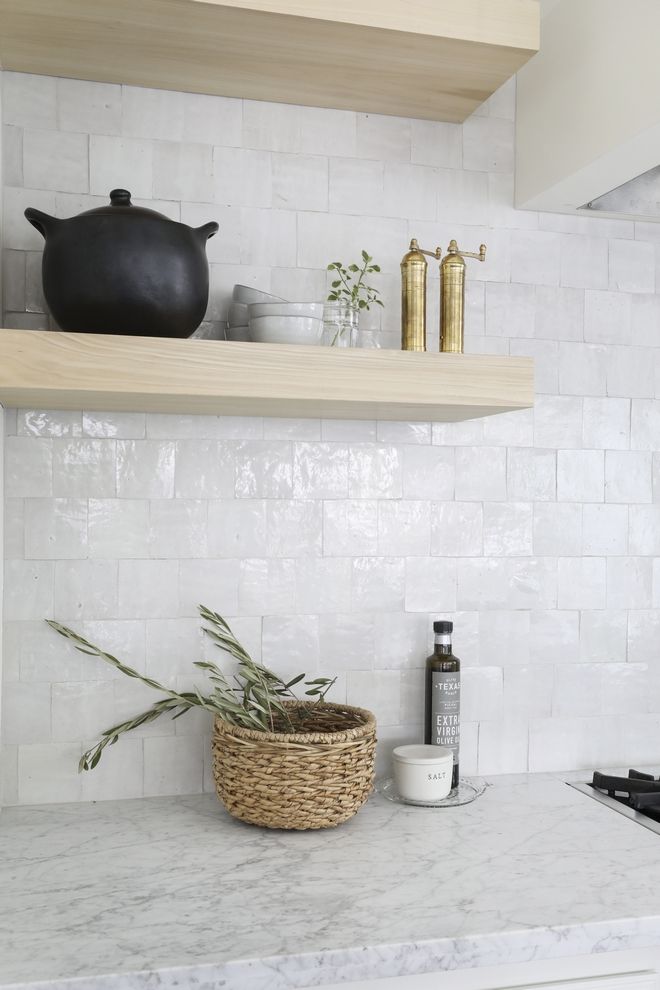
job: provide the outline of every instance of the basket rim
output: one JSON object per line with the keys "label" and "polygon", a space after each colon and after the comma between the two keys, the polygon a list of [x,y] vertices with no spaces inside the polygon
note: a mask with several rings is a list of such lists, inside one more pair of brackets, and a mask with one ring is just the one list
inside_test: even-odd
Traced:
{"label": "basket rim", "polygon": [[[361,716],[363,720],[361,724],[348,729],[325,732],[299,732],[277,733],[245,728],[228,722],[219,715],[215,715],[215,729],[219,734],[230,735],[247,740],[286,743],[336,743],[354,740],[374,732],[376,728],[376,719],[372,712],[364,708],[332,702],[324,702],[317,705],[320,710],[342,712]],[[302,701],[284,701],[286,707],[300,707],[306,704]]]}

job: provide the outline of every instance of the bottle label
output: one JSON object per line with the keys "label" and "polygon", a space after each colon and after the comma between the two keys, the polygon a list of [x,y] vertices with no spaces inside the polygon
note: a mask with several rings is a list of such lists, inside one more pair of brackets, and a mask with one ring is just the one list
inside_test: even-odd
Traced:
{"label": "bottle label", "polygon": [[433,745],[440,745],[449,748],[453,751],[453,764],[458,765],[460,737],[460,672],[441,672],[433,671],[432,676],[431,732],[431,741]]}

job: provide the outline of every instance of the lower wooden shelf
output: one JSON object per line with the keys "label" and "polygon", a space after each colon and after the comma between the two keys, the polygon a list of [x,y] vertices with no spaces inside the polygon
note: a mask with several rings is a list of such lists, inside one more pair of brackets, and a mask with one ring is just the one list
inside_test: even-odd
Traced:
{"label": "lower wooden shelf", "polygon": [[459,421],[533,406],[533,363],[531,358],[350,349],[195,340],[185,340],[0,329],[0,403],[8,407],[323,418],[370,419],[414,421]]}

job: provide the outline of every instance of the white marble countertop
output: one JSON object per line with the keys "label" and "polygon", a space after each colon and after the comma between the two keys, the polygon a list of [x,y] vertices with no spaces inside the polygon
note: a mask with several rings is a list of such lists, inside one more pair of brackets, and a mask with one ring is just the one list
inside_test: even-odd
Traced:
{"label": "white marble countertop", "polygon": [[493,777],[490,788],[473,804],[452,810],[404,808],[375,794],[355,818],[335,830],[295,833],[262,831],[230,819],[213,795],[5,809],[0,817],[0,987],[45,982],[51,990],[77,987],[92,990],[193,987],[197,990],[285,990],[344,981],[660,945],[660,836],[582,795],[551,775]]}

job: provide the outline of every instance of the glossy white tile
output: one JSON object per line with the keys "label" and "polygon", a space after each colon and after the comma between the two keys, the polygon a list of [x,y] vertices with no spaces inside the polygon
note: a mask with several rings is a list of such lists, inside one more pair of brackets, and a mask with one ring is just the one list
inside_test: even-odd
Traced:
{"label": "glossy white tile", "polygon": [[432,502],[430,511],[431,531],[431,554],[450,557],[481,556],[484,551],[483,524],[484,508],[479,502],[450,502]]}
{"label": "glossy white tile", "polygon": [[575,556],[582,554],[582,523],[583,507],[579,504],[548,502],[540,502],[533,505],[533,553],[543,556]]}
{"label": "glossy white tile", "polygon": [[369,556],[378,554],[378,504],[376,500],[359,499],[347,500],[331,500],[323,502],[323,555],[328,556]]}
{"label": "glossy white tile", "polygon": [[296,576],[295,561],[289,559],[275,560],[249,558],[240,560],[239,568],[238,609],[240,614],[263,616],[271,614],[290,614],[296,612]]}
{"label": "glossy white tile", "polygon": [[580,502],[601,502],[604,498],[604,455],[603,451],[575,450],[559,450],[557,454],[557,501]]}
{"label": "glossy white tile", "polygon": [[82,781],[77,769],[82,750],[81,745],[77,743],[61,743],[33,744],[20,746],[18,752],[18,803],[27,805],[49,803],[57,803],[80,800],[82,793]]}
{"label": "glossy white tile", "polygon": [[34,439],[29,437],[9,436],[5,438],[4,459],[4,488],[6,497],[46,497],[52,493],[53,459],[52,441],[48,439]]}
{"label": "glossy white tile", "polygon": [[314,557],[320,555],[323,541],[323,506],[319,500],[304,500],[300,499],[282,500],[266,500],[267,541],[268,555],[274,557]]}
{"label": "glossy white tile", "polygon": [[176,614],[178,607],[177,585],[179,568],[179,562],[174,560],[120,560],[118,570],[118,598],[117,615],[122,618],[131,618],[136,615],[145,618],[166,618]]}
{"label": "glossy white tile", "polygon": [[502,668],[494,666],[467,667],[462,673],[461,717],[467,722],[486,722],[501,719],[503,710],[503,673]]}
{"label": "glossy white tile", "polygon": [[[233,497],[235,490],[235,460],[233,448],[227,442],[208,440],[178,440],[175,446],[174,493],[178,498],[203,498],[216,499]],[[165,473],[160,476],[165,481]]]}
{"label": "glossy white tile", "polygon": [[411,557],[406,560],[405,610],[409,612],[423,612],[437,614],[455,610],[457,606],[457,582],[455,561],[450,558],[432,557],[434,558]]}
{"label": "glossy white tile", "polygon": [[[262,642],[263,662],[280,676],[292,678],[304,672],[311,678],[318,670],[323,637],[320,627],[322,617],[315,615],[272,615],[264,617]],[[301,695],[304,691],[299,684],[295,689]],[[335,664],[331,664],[329,669],[334,669]]]}
{"label": "glossy white tile", "polygon": [[149,540],[150,556],[168,560],[172,558],[196,558],[206,556],[208,551],[207,527],[208,504],[205,500],[183,499],[154,499],[149,504]]}
{"label": "glossy white tile", "polygon": [[398,556],[430,556],[431,522],[430,504],[425,501],[413,500],[382,500],[378,507],[378,553],[383,555]]}
{"label": "glossy white tile", "polygon": [[89,135],[89,191],[93,194],[106,197],[111,189],[116,188],[116,179],[118,175],[130,175],[130,190],[134,198],[151,198],[153,183],[153,145],[148,140],[131,137]]}
{"label": "glossy white tile", "polygon": [[350,613],[348,614],[328,614],[319,616],[319,638],[320,660],[323,669],[343,671],[370,670],[376,665],[377,658],[375,650],[377,628],[381,625],[381,616],[367,613]]}
{"label": "glossy white tile", "polygon": [[588,397],[584,399],[583,414],[583,434],[585,448],[626,449],[630,446],[630,401],[626,398],[600,398]]}
{"label": "glossy white tile", "polygon": [[510,665],[528,664],[530,657],[530,611],[507,611],[493,610],[479,614],[479,640],[482,645],[482,663],[492,666],[506,667]]}
{"label": "glossy white tile", "polygon": [[623,609],[648,608],[652,605],[653,560],[649,557],[608,557],[607,562],[607,608]]}
{"label": "glossy white tile", "polygon": [[401,451],[398,447],[387,444],[360,444],[351,445],[348,454],[348,495],[352,498],[376,498],[401,497],[403,488],[403,467]]}
{"label": "glossy white tile", "polygon": [[344,498],[348,495],[348,470],[349,454],[347,446],[342,444],[319,442],[298,442],[293,444],[293,495],[297,498],[312,498],[321,499]]}
{"label": "glossy white tile", "polygon": [[653,244],[645,242],[615,239],[609,241],[609,288],[620,292],[651,293],[655,291],[655,257]]}
{"label": "glossy white tile", "polygon": [[402,478],[403,484],[402,493],[405,498],[412,499],[419,498],[441,500],[453,498],[455,489],[455,452],[453,447],[435,446],[430,447],[425,445],[420,446],[407,444],[402,448],[403,468]]}
{"label": "glossy white tile", "polygon": [[86,436],[97,438],[139,439],[145,437],[145,415],[136,413],[106,412],[108,413],[82,412],[82,433]]}
{"label": "glossy white tile", "polygon": [[359,611],[387,612],[394,609],[402,611],[409,586],[406,571],[405,561],[399,557],[354,557],[351,562],[351,588],[352,610]]}
{"label": "glossy white tile", "polygon": [[468,447],[456,448],[456,499],[464,501],[497,501],[506,499],[506,449],[499,447]]}
{"label": "glossy white tile", "polygon": [[207,560],[180,560],[178,568],[178,614],[184,616],[198,616],[198,605],[205,605],[224,616],[236,614],[238,610],[238,589],[240,573],[239,560],[209,559]]}
{"label": "glossy white tile", "polygon": [[628,637],[627,642],[628,658],[631,663],[646,662],[653,665],[657,665],[660,652],[660,612],[656,609],[648,610],[635,609],[628,612]]}
{"label": "glossy white tile", "polygon": [[379,726],[392,726],[400,724],[401,714],[401,673],[397,670],[380,670],[376,672],[356,670],[350,670],[347,677],[347,700],[349,704],[366,708],[373,712]]}
{"label": "glossy white tile", "polygon": [[[529,666],[513,665],[505,667],[503,674],[503,710],[506,718],[525,719],[536,717],[549,717],[551,713],[555,669],[552,664],[535,664]],[[491,730],[495,727],[490,725]]]}
{"label": "glossy white tile", "polygon": [[3,738],[9,745],[48,743],[53,739],[51,725],[51,684],[35,682],[14,682],[6,681],[3,686],[2,703]]}
{"label": "glossy white tile", "polygon": [[629,451],[607,450],[605,456],[605,501],[617,503],[646,503],[652,501],[652,454],[647,451]]}
{"label": "glossy white tile", "polygon": [[238,500],[212,500],[208,506],[207,539],[208,551],[211,556],[222,557],[266,556],[266,504],[264,500],[240,499]]}
{"label": "glossy white tile", "polygon": [[60,496],[98,498],[114,498],[117,493],[116,460],[116,446],[113,440],[77,439],[57,439],[52,441],[53,495]]}
{"label": "glossy white tile", "polygon": [[249,440],[238,443],[236,447],[236,495],[240,498],[286,498],[292,496],[292,451],[291,444],[284,442]]}
{"label": "glossy white tile", "polygon": [[295,568],[295,606],[293,610],[297,612],[315,614],[348,612],[351,608],[351,560],[347,558],[315,558],[305,557],[294,560]]}
{"label": "glossy white tile", "polygon": [[58,498],[49,499],[36,498],[25,501],[25,559],[54,559],[83,558],[87,556],[88,532],[87,504],[84,499]]}
{"label": "glossy white tile", "polygon": [[3,123],[27,127],[56,129],[57,125],[57,80],[50,76],[23,73],[7,72],[3,77]]}
{"label": "glossy white tile", "polygon": [[71,681],[67,683],[53,683],[52,688],[52,739],[56,742],[73,742],[77,740],[98,737],[102,731],[112,723],[114,711],[114,695],[112,682],[99,681]]}
{"label": "glossy white tile", "polygon": [[280,209],[299,210],[328,210],[328,159],[317,155],[274,154],[272,158],[272,206]]}
{"label": "glossy white tile", "polygon": [[611,555],[621,555],[628,553],[628,507],[623,505],[597,504],[588,504],[583,506],[583,553],[588,556]]}
{"label": "glossy white tile", "polygon": [[145,738],[143,742],[144,762],[144,796],[151,796],[198,793],[202,792],[202,780],[204,741],[203,736],[177,735],[178,736]]}
{"label": "glossy white tile", "polygon": [[39,130],[25,129],[23,136],[23,164],[25,185],[31,189],[43,189],[64,192],[87,192],[89,179],[88,146],[88,137],[81,133],[69,133],[50,130]]}
{"label": "glossy white tile", "polygon": [[591,343],[609,344],[628,343],[631,338],[631,296],[623,292],[597,291],[588,290],[585,294],[584,317],[584,340]]}
{"label": "glossy white tile", "polygon": [[121,498],[172,498],[174,493],[174,459],[175,447],[174,443],[148,440],[118,440],[116,444],[116,476],[117,495]]}
{"label": "glossy white tile", "polygon": [[580,617],[580,661],[621,662],[626,658],[626,611],[608,608],[607,611],[582,611]]}
{"label": "glossy white tile", "polygon": [[515,502],[511,503],[485,502],[483,508],[483,543],[485,555],[497,557],[508,556],[524,556],[533,552],[533,506],[528,503]]}

